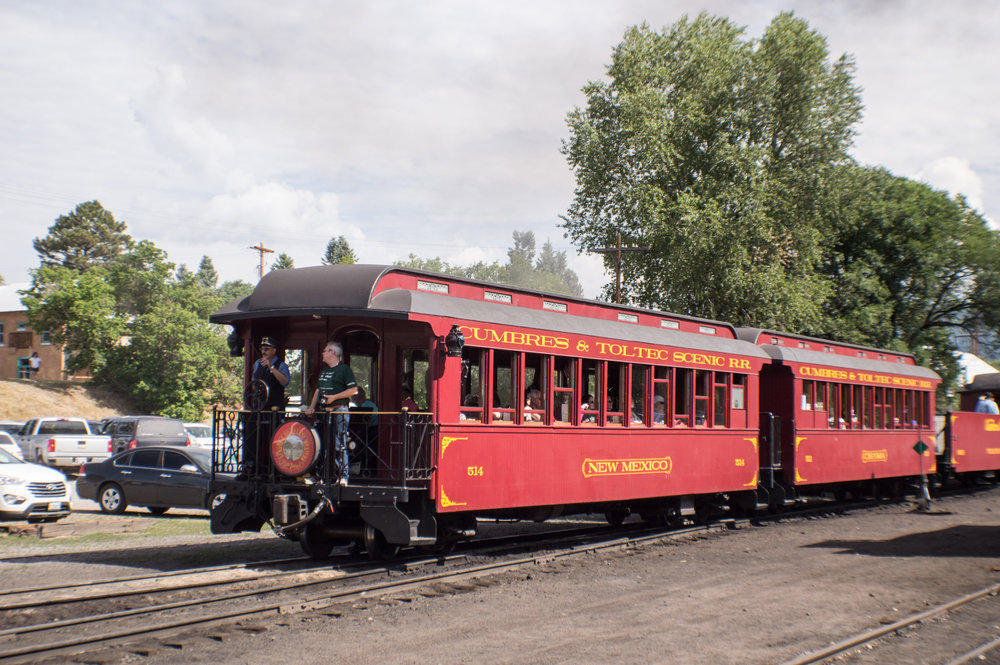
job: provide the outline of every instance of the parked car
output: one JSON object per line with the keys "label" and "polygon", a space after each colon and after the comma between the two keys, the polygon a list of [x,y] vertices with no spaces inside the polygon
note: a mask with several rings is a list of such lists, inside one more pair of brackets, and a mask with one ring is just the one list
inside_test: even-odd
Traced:
{"label": "parked car", "polygon": [[22,460],[24,459],[23,452],[19,445],[11,435],[4,431],[0,431],[0,449],[1,449]]}
{"label": "parked car", "polygon": [[211,470],[211,452],[199,448],[154,446],[125,451],[105,461],[85,464],[80,468],[75,490],[80,497],[98,502],[102,511],[117,514],[124,512],[128,505],[143,506],[156,515],[162,514],[172,507],[210,509],[221,501],[222,496],[213,496],[210,490]]}
{"label": "parked car", "polygon": [[14,434],[21,429],[24,423],[20,421],[0,421],[0,430],[12,434]]}
{"label": "parked car", "polygon": [[184,427],[190,436],[191,446],[211,449],[213,446],[213,438],[212,425],[204,423],[184,423]]}
{"label": "parked car", "polygon": [[109,437],[92,432],[87,421],[82,418],[51,417],[29,419],[17,433],[16,439],[22,450],[26,460],[49,466],[76,469],[80,464],[109,457],[111,453]]}
{"label": "parked car", "polygon": [[182,421],[174,418],[141,415],[143,416],[125,416],[112,418],[105,424],[103,432],[111,437],[112,453],[116,454],[125,450],[149,446],[191,446],[190,436],[185,429]]}
{"label": "parked car", "polygon": [[25,462],[4,450],[0,450],[0,519],[9,520],[25,519],[31,522],[55,521],[69,514],[71,507],[69,494],[65,475],[57,470],[40,465]]}

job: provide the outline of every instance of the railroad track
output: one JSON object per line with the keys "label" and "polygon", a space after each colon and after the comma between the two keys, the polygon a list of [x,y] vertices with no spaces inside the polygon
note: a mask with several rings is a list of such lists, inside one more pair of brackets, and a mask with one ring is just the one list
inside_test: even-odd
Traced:
{"label": "railroad track", "polygon": [[[185,598],[171,600],[178,587],[133,595],[131,606],[95,614],[84,600],[73,600],[63,591],[46,606],[56,611],[34,611],[24,625],[0,628],[0,658],[6,663],[40,662],[54,657],[60,660],[122,644],[141,653],[153,639],[175,639],[187,632],[216,628],[242,620],[256,620],[306,612],[337,612],[336,607],[359,598],[408,593],[433,587],[431,594],[440,595],[442,589],[469,590],[468,581],[526,567],[532,567],[604,549],[634,547],[666,538],[691,537],[727,529],[725,525],[709,525],[676,529],[633,529],[631,534],[608,537],[609,528],[563,531],[520,538],[504,537],[483,541],[470,550],[445,556],[407,558],[386,566],[359,563],[353,573],[330,565],[289,572],[292,578],[278,583],[266,576],[264,586],[245,579],[211,585],[200,583],[184,589]],[[19,596],[9,595],[7,600],[17,600],[18,606],[0,604],[0,612],[24,612]],[[511,555],[510,551],[543,547],[546,551],[525,556]],[[485,563],[472,563],[470,559],[496,559]],[[142,601],[155,596],[155,603]],[[214,593],[201,593],[211,588]]]}
{"label": "railroad track", "polygon": [[632,524],[617,530],[602,526],[477,540],[448,556],[411,555],[383,567],[346,556],[318,564],[307,559],[287,559],[173,572],[168,575],[134,576],[65,587],[52,585],[0,592],[0,659],[10,663],[33,662],[90,652],[125,643],[138,653],[160,639],[183,639],[184,634],[204,635],[205,631],[223,630],[243,622],[307,612],[338,613],[337,607],[358,598],[410,593],[431,587],[438,596],[442,589],[469,590],[469,583],[503,572],[537,566],[604,549],[627,548],[671,538],[694,538],[773,520],[832,515],[887,502],[848,504],[828,503],[774,515],[679,528],[653,527]]}
{"label": "railroad track", "polygon": [[[1000,662],[1000,639],[998,635],[1000,616],[1000,584],[995,584],[889,624],[856,634],[829,646],[800,656],[780,665],[814,665],[822,663],[900,665],[916,662],[938,662],[942,665],[961,665],[965,663]],[[932,660],[937,653],[938,661]]]}

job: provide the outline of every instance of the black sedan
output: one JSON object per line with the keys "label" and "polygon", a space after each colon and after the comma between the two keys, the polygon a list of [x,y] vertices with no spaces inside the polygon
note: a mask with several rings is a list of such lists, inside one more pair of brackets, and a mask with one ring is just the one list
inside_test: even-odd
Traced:
{"label": "black sedan", "polygon": [[210,509],[221,501],[221,497],[213,496],[210,491],[211,452],[185,447],[167,447],[163,446],[129,450],[102,461],[87,463],[81,467],[76,483],[76,492],[82,498],[97,501],[104,512],[119,514],[125,511],[128,505],[143,506],[156,515],[162,514],[172,507]]}

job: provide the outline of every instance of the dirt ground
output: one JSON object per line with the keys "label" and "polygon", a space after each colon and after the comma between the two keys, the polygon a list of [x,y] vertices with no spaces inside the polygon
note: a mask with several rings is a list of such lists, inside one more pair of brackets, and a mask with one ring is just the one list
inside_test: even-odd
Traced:
{"label": "dirt ground", "polygon": [[914,512],[911,506],[892,506],[844,517],[800,520],[738,530],[705,539],[648,546],[636,552],[598,555],[493,579],[493,584],[463,594],[361,602],[338,618],[283,619],[261,634],[239,636],[182,653],[161,653],[142,662],[157,664],[184,662],[222,664],[352,663],[356,664],[426,663],[684,663],[693,665],[779,663],[866,629],[871,629],[1000,581],[1000,490],[984,494],[936,502],[932,515]]}
{"label": "dirt ground", "polygon": [[[180,651],[166,649],[135,662],[163,665],[181,662],[212,665],[271,664],[499,663],[679,663],[698,665],[778,663],[1000,581],[1000,489],[974,496],[936,501],[931,515],[914,511],[912,506],[887,506],[871,511],[832,518],[789,520],[772,525],[745,528],[702,539],[649,545],[632,552],[598,554],[489,579],[489,584],[471,591],[428,597],[410,593],[403,599],[373,599],[348,605],[340,616],[285,617],[257,621],[269,628],[257,634],[234,633],[219,643],[205,639]],[[19,574],[46,575],[45,568],[84,565],[89,556],[66,554],[36,564],[20,559]]]}

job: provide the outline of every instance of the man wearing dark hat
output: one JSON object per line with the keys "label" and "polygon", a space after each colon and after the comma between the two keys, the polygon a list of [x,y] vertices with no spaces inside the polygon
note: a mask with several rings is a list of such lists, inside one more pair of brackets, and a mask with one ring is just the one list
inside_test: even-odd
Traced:
{"label": "man wearing dark hat", "polygon": [[[277,345],[273,338],[265,335],[260,342],[260,358],[255,361],[252,373],[252,384],[255,388],[254,396],[249,398],[253,402],[248,406],[254,411],[246,416],[243,432],[243,477],[251,476],[263,470],[262,465],[275,423],[273,415],[264,415],[268,412],[283,411],[285,406],[285,387],[290,381],[290,372],[286,363],[279,358]],[[261,382],[267,387],[266,393],[256,391]]]}
{"label": "man wearing dark hat", "polygon": [[284,387],[290,382],[290,371],[286,363],[278,357],[278,350],[275,341],[270,337],[263,337],[260,344],[261,357],[255,362],[252,377],[254,381],[260,380],[268,387],[267,398],[262,406],[262,410],[283,409],[285,405]]}

